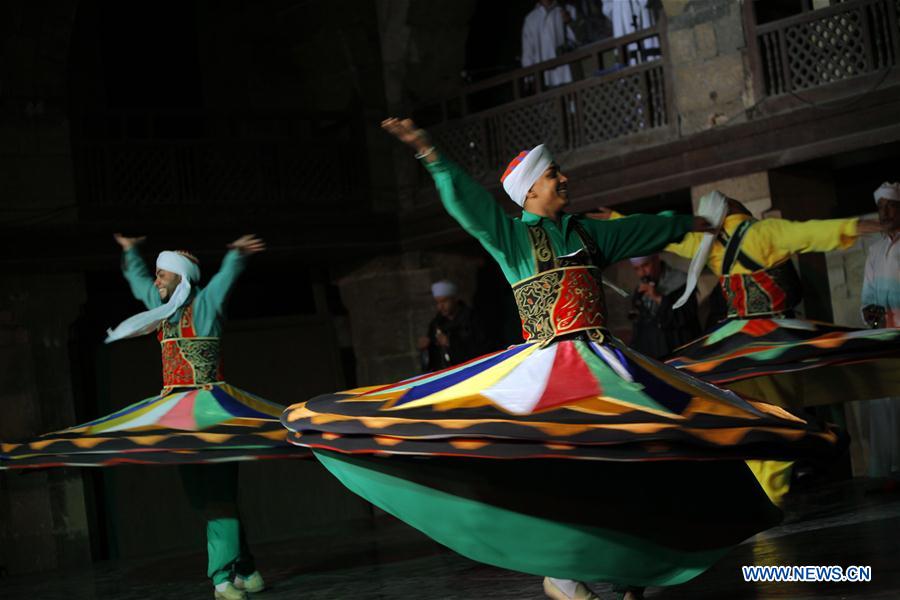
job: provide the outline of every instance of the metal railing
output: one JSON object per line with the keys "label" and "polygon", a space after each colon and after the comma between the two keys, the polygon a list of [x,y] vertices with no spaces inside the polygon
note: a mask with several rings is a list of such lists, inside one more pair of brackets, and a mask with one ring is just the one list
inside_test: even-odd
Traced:
{"label": "metal railing", "polygon": [[900,0],[848,0],[830,7],[803,13],[784,19],[753,27],[751,34],[755,39],[757,48],[754,71],[755,77],[761,78],[766,95],[773,96],[800,91],[896,67],[900,49],[900,29],[897,16],[900,11]]}
{"label": "metal railing", "polygon": [[[672,96],[669,77],[664,26],[655,26],[627,36],[598,42],[557,58],[464,87],[459,93],[421,108],[416,117],[426,124],[443,150],[472,174],[481,176],[502,167],[521,150],[544,142],[556,153],[657,128],[666,127],[670,121]],[[549,72],[559,68],[569,69],[573,82],[556,87],[548,86]]]}

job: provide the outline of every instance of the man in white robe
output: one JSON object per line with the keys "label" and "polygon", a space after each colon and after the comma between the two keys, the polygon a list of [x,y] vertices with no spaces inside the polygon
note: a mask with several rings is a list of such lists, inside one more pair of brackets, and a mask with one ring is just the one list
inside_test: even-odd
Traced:
{"label": "man in white robe", "polygon": [[[879,221],[885,229],[884,237],[868,249],[861,301],[863,318],[870,327],[900,327],[900,183],[885,183],[875,191],[874,196],[879,212]],[[896,487],[900,472],[900,398],[889,397],[858,403],[864,427],[868,424],[868,442],[867,475],[877,478],[894,478],[887,483],[888,488]]]}
{"label": "man in white robe", "polygon": [[[622,37],[650,27],[656,23],[648,7],[649,0],[603,0],[603,13],[612,23],[614,38]],[[633,65],[650,60],[659,59],[659,41],[657,37],[651,37],[639,43],[628,44],[626,60],[629,65]]]}
{"label": "man in white robe", "polygon": [[[535,7],[525,18],[522,31],[522,42],[521,63],[523,68],[556,58],[569,49],[574,49],[577,41],[571,24],[576,15],[574,6],[564,5],[554,0],[540,0]],[[544,83],[546,87],[554,87],[567,84],[573,81],[571,69],[567,64],[544,72]]]}

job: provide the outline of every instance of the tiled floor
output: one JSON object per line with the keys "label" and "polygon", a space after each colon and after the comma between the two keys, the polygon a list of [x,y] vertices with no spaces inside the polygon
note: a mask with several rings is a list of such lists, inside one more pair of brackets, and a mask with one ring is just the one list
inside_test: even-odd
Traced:
{"label": "tiled floor", "polygon": [[[900,494],[865,494],[862,483],[836,485],[798,498],[789,506],[785,524],[764,533],[734,549],[711,570],[683,586],[648,589],[647,598],[665,600],[687,598],[729,600],[773,598],[786,599],[900,598]],[[341,536],[325,535],[256,547],[257,560],[272,589],[256,596],[256,600],[348,600],[429,599],[456,600],[490,599],[494,600],[537,599],[543,598],[538,577],[496,569],[466,560],[438,546],[402,524],[387,518],[369,530]],[[211,587],[203,580],[204,556],[196,555],[126,563],[98,563],[89,571],[0,578],[0,597],[4,600],[129,600],[212,599]],[[870,583],[750,584],[742,582],[741,564],[787,565],[871,565],[874,579]],[[613,598],[608,586],[597,585],[601,598]]]}

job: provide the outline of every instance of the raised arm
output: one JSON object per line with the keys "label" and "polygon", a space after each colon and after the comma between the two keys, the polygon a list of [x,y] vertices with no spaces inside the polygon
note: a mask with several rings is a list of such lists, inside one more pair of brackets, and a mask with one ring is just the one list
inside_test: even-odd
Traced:
{"label": "raised arm", "polygon": [[384,121],[382,127],[399,140],[413,148],[422,159],[433,178],[445,209],[466,231],[477,239],[495,259],[504,265],[504,258],[514,251],[514,222],[502,209],[492,195],[454,163],[442,157],[425,132],[408,119],[402,120],[392,118]]}
{"label": "raised arm", "polygon": [[758,229],[758,235],[764,235],[768,240],[768,245],[777,256],[769,257],[776,260],[782,258],[781,254],[787,256],[792,254],[814,252],[824,252],[852,247],[860,233],[865,233],[867,229],[866,221],[861,221],[857,218],[843,219],[793,221],[782,219],[765,219],[752,226]]}
{"label": "raised arm", "polygon": [[150,310],[163,304],[158,291],[154,284],[155,276],[151,273],[139,252],[137,247],[147,238],[143,237],[130,238],[116,232],[114,239],[119,244],[123,251],[121,267],[123,275],[128,283],[134,297],[141,302]]}
{"label": "raised arm", "polygon": [[[667,244],[663,250],[688,259],[692,258],[697,251],[703,238],[703,233],[698,231],[692,231],[684,235],[685,236],[679,241]],[[586,217],[596,220],[614,220],[623,218],[627,216],[615,210],[604,207],[599,207],[593,211],[585,214]]]}
{"label": "raised arm", "polygon": [[252,235],[245,235],[229,245],[229,250],[224,257],[219,270],[210,280],[206,287],[198,293],[195,301],[197,306],[198,314],[215,318],[222,316],[227,299],[232,287],[246,266],[246,260],[248,256],[265,250],[265,245],[262,240]]}
{"label": "raised arm", "polygon": [[647,255],[666,249],[669,244],[681,241],[688,233],[709,226],[702,219],[698,220],[691,215],[635,215],[612,219],[601,220],[589,218],[581,220],[584,226],[596,241],[607,263],[613,263],[630,257]]}

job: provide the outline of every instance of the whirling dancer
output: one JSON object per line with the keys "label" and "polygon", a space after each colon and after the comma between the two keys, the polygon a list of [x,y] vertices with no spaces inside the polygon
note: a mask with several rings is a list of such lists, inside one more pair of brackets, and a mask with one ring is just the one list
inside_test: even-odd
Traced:
{"label": "whirling dancer", "polygon": [[717,276],[728,307],[727,317],[712,332],[674,351],[667,363],[713,383],[727,385],[730,389],[793,409],[850,400],[859,400],[900,394],[900,329],[862,330],[795,318],[794,311],[802,298],[800,280],[789,257],[795,254],[849,248],[861,234],[880,232],[884,228],[877,222],[854,218],[797,222],[780,219],[757,220],[738,202],[715,191],[700,199],[697,213],[708,217],[719,229],[716,234],[688,234],[682,242],[665,247],[667,251],[692,259],[683,300],[689,297],[704,265]]}
{"label": "whirling dancer", "polygon": [[[704,265],[717,276],[727,304],[727,316],[712,332],[674,351],[667,363],[717,385],[797,411],[804,407],[900,394],[900,330],[862,330],[795,318],[794,311],[802,298],[800,279],[790,259],[793,254],[850,248],[860,235],[882,231],[880,223],[852,218],[797,222],[781,219],[756,220],[741,203],[716,191],[702,197],[696,211],[718,227],[717,233],[688,234],[682,242],[666,246],[666,250],[692,260],[685,292],[675,306],[690,298]],[[777,502],[790,490],[791,463],[761,460],[749,464],[772,499]]]}
{"label": "whirling dancer", "polygon": [[780,519],[741,459],[829,454],[835,438],[777,407],[745,400],[645,357],[624,346],[607,332],[599,269],[614,261],[655,252],[708,223],[691,217],[635,216],[612,222],[586,221],[562,212],[568,202],[567,180],[543,145],[518,155],[502,177],[505,190],[524,211],[520,219],[507,216],[487,191],[436,150],[425,133],[408,120],[387,119],[382,127],[415,150],[435,179],[444,207],[498,262],[516,294],[526,343],[441,371],[393,384],[321,396],[289,408],[282,417],[295,443],[313,448],[319,460],[351,490],[468,558],[545,577],[544,592],[558,600],[597,598],[581,581],[600,580],[616,584],[626,598],[639,598],[641,585],[676,585],[704,571],[733,545]]}
{"label": "whirling dancer", "polygon": [[223,378],[219,344],[223,328],[226,298],[250,255],[266,249],[261,239],[245,235],[231,244],[220,269],[203,289],[197,287],[201,273],[197,259],[184,251],[164,251],[157,257],[155,277],[149,272],[136,247],[143,239],[114,235],[123,252],[123,272],[134,296],[148,308],[108,331],[106,343],[156,332],[162,349],[163,387],[161,393],[104,417],[22,443],[0,445],[0,469],[64,466],[109,466],[119,464],[180,464],[181,477],[192,507],[202,512],[206,520],[208,573],[214,584],[216,600],[242,600],[247,593],[264,590],[264,581],[255,568],[239,518],[237,505],[238,461],[260,458],[298,457],[278,419],[284,407],[227,384]]}

